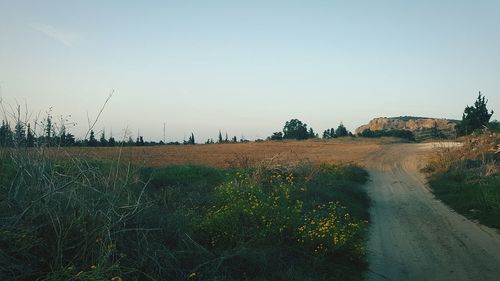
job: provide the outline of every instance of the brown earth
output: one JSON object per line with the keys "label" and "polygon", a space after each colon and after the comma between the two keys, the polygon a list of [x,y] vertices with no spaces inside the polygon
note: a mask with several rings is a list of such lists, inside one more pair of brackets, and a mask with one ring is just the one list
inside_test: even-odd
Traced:
{"label": "brown earth", "polygon": [[314,164],[337,162],[353,162],[362,164],[366,156],[380,149],[380,144],[396,141],[392,139],[372,140],[346,138],[329,141],[318,140],[298,141],[255,142],[231,144],[190,145],[168,146],[108,148],[104,147],[88,148],[62,148],[53,152],[70,156],[85,156],[91,158],[103,159],[115,161],[130,162],[140,165],[151,166],[155,167],[174,164],[200,164],[221,167],[253,165],[271,159],[278,159],[282,161],[307,162]]}
{"label": "brown earth", "polygon": [[366,187],[372,200],[370,236],[368,243],[368,252],[369,270],[365,276],[367,280],[500,280],[500,235],[495,231],[471,221],[456,213],[434,198],[426,186],[425,179],[419,171],[435,147],[434,143],[418,144],[408,144],[396,143],[391,139],[376,140],[346,139],[329,141],[275,142],[211,145],[144,147],[84,149],[80,148],[64,149],[65,155],[83,155],[111,160],[130,161],[140,164],[156,166],[171,164],[203,164],[224,167],[235,165],[252,165],[271,158],[280,158],[286,161],[307,161],[317,164],[327,162],[355,162],[365,165],[372,179]]}

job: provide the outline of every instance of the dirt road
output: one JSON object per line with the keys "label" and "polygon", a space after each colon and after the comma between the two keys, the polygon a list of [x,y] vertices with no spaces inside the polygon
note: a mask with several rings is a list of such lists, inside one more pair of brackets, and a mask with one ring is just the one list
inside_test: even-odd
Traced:
{"label": "dirt road", "polygon": [[493,230],[477,224],[454,212],[433,197],[426,187],[423,177],[418,171],[423,163],[422,156],[433,148],[428,144],[394,144],[383,146],[383,149],[368,156],[365,162],[370,173],[372,181],[367,187],[373,202],[371,216],[373,221],[368,244],[370,270],[366,276],[366,280],[500,280],[500,235]]}

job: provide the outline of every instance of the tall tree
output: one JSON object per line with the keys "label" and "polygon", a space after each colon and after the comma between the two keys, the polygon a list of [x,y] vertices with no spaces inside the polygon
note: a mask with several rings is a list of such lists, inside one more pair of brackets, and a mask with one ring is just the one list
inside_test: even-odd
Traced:
{"label": "tall tree", "polygon": [[107,146],[108,146],[108,142],[105,136],[105,131],[103,130],[101,134],[100,140],[99,141],[99,145],[104,147]]}
{"label": "tall tree", "polygon": [[18,147],[25,146],[26,144],[26,133],[24,125],[19,119],[16,123],[14,130],[14,145]]}
{"label": "tall tree", "polygon": [[32,131],[29,122],[27,126],[26,139],[26,146],[29,147],[34,147],[35,145],[35,137]]}
{"label": "tall tree", "polygon": [[489,112],[487,108],[487,104],[488,100],[486,100],[484,96],[483,97],[480,91],[479,94],[473,106],[466,106],[462,117],[462,121],[458,128],[459,134],[464,135],[471,134],[475,130],[480,129],[488,125],[490,119],[494,112],[493,111]]}
{"label": "tall tree", "polygon": [[13,133],[8,122],[6,121],[2,121],[2,126],[0,126],[0,145],[1,147],[5,147],[12,146],[13,142]]}
{"label": "tall tree", "polygon": [[349,134],[348,130],[346,128],[343,124],[342,121],[337,128],[335,132],[335,134],[337,137],[341,137],[348,136]]}
{"label": "tall tree", "polygon": [[309,129],[308,134],[308,138],[315,138],[317,137],[312,127],[310,128]]}
{"label": "tall tree", "polygon": [[283,130],[284,135],[283,136],[284,139],[296,139],[298,140],[307,139],[309,135],[308,136],[307,124],[301,122],[300,120],[296,119],[290,119],[292,120],[286,122],[284,127]]}
{"label": "tall tree", "polygon": [[144,146],[145,144],[142,136],[138,136],[140,137],[137,137],[135,145],[138,146]]}
{"label": "tall tree", "polygon": [[108,145],[111,147],[114,147],[116,145],[116,141],[114,137],[111,136],[108,141]]}
{"label": "tall tree", "polygon": [[51,116],[49,115],[48,115],[46,120],[45,129],[45,141],[47,145],[51,145],[52,143],[52,130],[53,132]]}
{"label": "tall tree", "polygon": [[222,143],[223,142],[223,138],[220,130],[219,129],[218,142],[218,143]]}
{"label": "tall tree", "polygon": [[191,137],[190,135],[188,141],[184,141],[184,144],[195,144],[195,140],[194,133],[191,133]]}
{"label": "tall tree", "polygon": [[98,141],[96,140],[94,131],[92,130],[91,129],[90,134],[88,142],[88,146],[92,147],[96,147],[98,145]]}

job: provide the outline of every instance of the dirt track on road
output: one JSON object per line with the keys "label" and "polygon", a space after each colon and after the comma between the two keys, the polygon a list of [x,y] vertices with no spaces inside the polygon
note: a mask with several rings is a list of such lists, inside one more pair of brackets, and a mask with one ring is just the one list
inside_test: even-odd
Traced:
{"label": "dirt track on road", "polygon": [[454,212],[435,198],[426,187],[425,180],[419,170],[423,166],[425,155],[432,150],[432,144],[391,144],[368,156],[365,162],[372,179],[367,188],[373,203],[371,210],[372,223],[368,245],[368,258],[370,270],[366,275],[366,280],[500,280],[500,235],[496,231],[473,222]]}

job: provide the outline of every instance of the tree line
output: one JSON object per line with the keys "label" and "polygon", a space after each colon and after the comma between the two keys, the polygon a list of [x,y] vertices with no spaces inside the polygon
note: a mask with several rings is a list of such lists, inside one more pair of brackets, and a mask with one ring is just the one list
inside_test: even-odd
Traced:
{"label": "tree line", "polygon": [[[289,139],[302,140],[315,138],[319,138],[318,134],[314,132],[313,128],[307,128],[307,124],[297,119],[292,119],[286,122],[283,128],[283,131],[274,132],[272,135],[267,138],[267,140],[280,140]],[[323,132],[322,139],[328,139],[340,137],[353,136],[353,135],[341,122],[337,128],[338,129],[331,128],[327,129]]]}
{"label": "tree line", "polygon": [[[126,140],[117,140],[112,136],[106,137],[104,130],[99,133],[101,137],[97,138],[94,131],[90,129],[85,139],[77,139],[62,124],[57,130],[50,115],[43,122],[34,124],[42,127],[41,133],[37,134],[31,124],[22,122],[18,117],[12,129],[10,122],[3,119],[0,129],[0,147],[10,147],[67,146],[109,147],[120,146],[134,146],[171,145],[192,145],[196,144],[194,132],[181,143],[176,141],[167,143],[151,141],[144,141],[143,136],[138,136],[135,140],[130,137]],[[487,100],[480,92],[473,106],[466,106],[462,115],[462,119],[456,127],[458,137],[487,129],[494,131],[500,131],[500,123],[497,121],[489,122],[494,112],[487,109]],[[311,127],[308,128],[307,124],[296,118],[286,122],[282,130],[273,133],[266,140],[285,140],[289,139],[302,140],[320,137]],[[369,138],[387,136],[405,138],[411,140],[415,139],[413,132],[406,130],[377,131],[365,130],[359,136]],[[330,128],[323,131],[322,138],[327,139],[350,136],[354,136],[341,122],[336,129]],[[227,133],[223,136],[219,129],[217,141],[209,137],[204,144],[221,144],[228,143],[249,142],[242,137],[239,141],[235,135],[230,139]],[[440,136],[437,126],[431,130],[434,138]]]}

